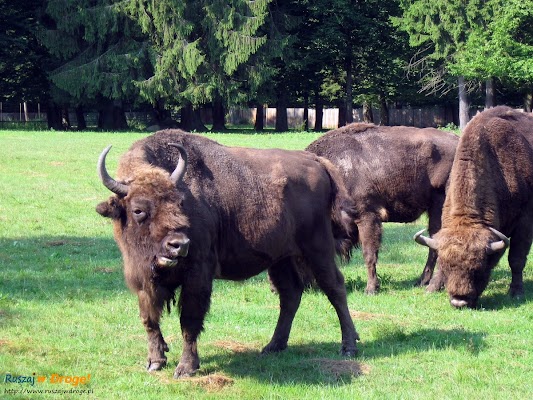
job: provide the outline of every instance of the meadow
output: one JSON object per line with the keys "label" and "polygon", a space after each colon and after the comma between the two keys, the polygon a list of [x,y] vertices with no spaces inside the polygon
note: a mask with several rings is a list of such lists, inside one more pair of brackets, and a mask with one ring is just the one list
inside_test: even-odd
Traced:
{"label": "meadow", "polygon": [[[123,282],[121,255],[113,240],[111,222],[95,213],[95,206],[110,195],[96,175],[96,161],[104,146],[114,145],[107,158],[108,170],[114,172],[120,155],[145,133],[64,132],[0,130],[0,364],[0,398],[5,399],[300,399],[524,399],[533,396],[533,263],[530,255],[525,272],[525,293],[523,299],[510,299],[507,294],[511,273],[505,256],[495,270],[477,310],[454,310],[449,304],[446,293],[427,294],[424,289],[413,286],[425,263],[427,249],[412,242],[412,235],[424,226],[424,218],[412,224],[386,224],[378,266],[382,292],[375,296],[365,296],[366,272],[360,250],[356,250],[350,264],[341,266],[346,282],[349,307],[360,338],[358,357],[346,360],[340,356],[340,330],[336,314],[323,293],[312,289],[305,293],[295,319],[287,351],[262,357],[259,352],[273,334],[278,312],[278,297],[270,291],[265,273],[245,282],[216,281],[211,306],[198,346],[202,365],[196,377],[176,381],[171,377],[182,350],[177,310],[163,316],[162,329],[170,348],[167,367],[155,373],[146,373],[146,334],[138,316],[137,300]],[[278,134],[223,133],[207,135],[226,145],[303,149],[321,134],[298,132]],[[24,383],[13,379],[21,376],[28,378]]]}

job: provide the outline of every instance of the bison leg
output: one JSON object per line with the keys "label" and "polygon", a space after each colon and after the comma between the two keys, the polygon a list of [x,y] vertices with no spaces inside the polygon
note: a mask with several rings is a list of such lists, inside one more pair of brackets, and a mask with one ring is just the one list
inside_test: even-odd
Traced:
{"label": "bison leg", "polygon": [[160,298],[154,299],[158,296],[152,296],[146,291],[140,290],[138,293],[140,316],[148,336],[148,356],[147,371],[154,371],[162,369],[166,365],[167,359],[165,352],[169,351],[168,347],[162,336],[159,323],[162,311],[164,299]]}
{"label": "bison leg", "polygon": [[280,296],[280,312],[276,327],[271,341],[262,349],[262,354],[282,351],[286,348],[294,317],[299,307],[304,286],[295,268],[294,261],[289,258],[283,260],[272,267],[268,271],[270,282]]}
{"label": "bison leg", "polygon": [[309,241],[302,244],[305,259],[312,272],[319,287],[324,292],[335,309],[338,316],[341,328],[342,340],[341,354],[347,356],[354,356],[357,352],[357,348],[356,343],[359,338],[354,326],[348,307],[346,290],[343,275],[337,267],[335,263],[334,246],[321,234],[325,230],[316,229],[314,237]]}
{"label": "bison leg", "polygon": [[517,227],[511,238],[508,256],[508,260],[512,274],[512,278],[509,290],[510,297],[518,297],[524,295],[523,280],[523,272],[531,246],[533,237],[533,233],[531,230],[532,223],[530,218],[521,221],[521,226]]}
{"label": "bison leg", "polygon": [[342,341],[341,354],[347,356],[353,357],[357,354],[356,342],[359,338],[354,326],[347,304],[347,298],[343,275],[332,260],[329,264],[325,264],[319,267],[315,271],[315,277],[320,288],[324,292],[335,309],[341,325]]}
{"label": "bison leg", "polygon": [[367,285],[365,291],[366,294],[372,295],[377,293],[380,287],[380,283],[377,274],[376,267],[378,259],[378,254],[381,243],[382,235],[382,224],[378,217],[372,214],[370,214],[357,223],[364,258],[367,269]]}
{"label": "bison leg", "polygon": [[[416,284],[418,286],[423,286],[428,285],[427,290],[429,292],[435,292],[441,290],[444,286],[444,278],[438,269],[434,275],[434,270],[437,259],[437,254],[435,250],[429,249],[427,260],[422,273]],[[428,210],[428,229],[430,236],[432,236],[441,229],[441,217],[444,198],[444,194],[439,194],[434,195],[430,206]]]}
{"label": "bison leg", "polygon": [[419,278],[414,285],[419,286],[425,286],[429,285],[432,278],[437,256],[436,252],[432,249],[429,249],[427,260],[424,268]]}
{"label": "bison leg", "polygon": [[[180,319],[183,342],[182,353],[181,358],[174,372],[174,378],[187,377],[191,376],[200,368],[200,362],[197,349],[197,339],[203,328],[203,323],[206,315],[209,309],[212,286],[212,280],[205,281],[201,277],[190,275],[187,283],[183,283],[179,301],[180,311]],[[198,270],[203,269],[199,267]]]}
{"label": "bison leg", "polygon": [[426,289],[427,292],[430,293],[437,292],[443,289],[445,285],[445,279],[440,269],[437,269],[434,273]]}

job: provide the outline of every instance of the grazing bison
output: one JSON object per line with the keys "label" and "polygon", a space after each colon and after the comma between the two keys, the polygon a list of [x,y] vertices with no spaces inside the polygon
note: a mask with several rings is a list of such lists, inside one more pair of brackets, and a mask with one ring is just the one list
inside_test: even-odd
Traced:
{"label": "grazing bison", "polygon": [[[427,211],[429,218],[429,231],[432,236],[440,229],[441,210],[445,195],[445,188],[451,167],[458,139],[457,135],[432,128],[396,127],[379,126],[363,123],[355,123],[329,132],[308,146],[306,150],[327,158],[339,168],[349,193],[356,205],[356,222],[368,275],[365,293],[372,294],[377,292],[380,285],[376,271],[376,267],[382,234],[382,222],[412,222]],[[424,270],[416,284],[428,286],[428,291],[441,289],[442,281],[439,272],[432,278],[437,254],[430,249]]]}
{"label": "grazing bison", "polygon": [[98,162],[98,171],[104,185],[116,194],[97,206],[97,213],[113,219],[115,239],[123,255],[125,279],[128,285],[138,295],[140,315],[148,336],[148,371],[159,370],[166,364],[167,345],[162,336],[159,322],[165,303],[168,309],[175,299],[175,291],[181,287],[178,304],[183,341],[183,351],[174,377],[190,376],[199,368],[197,341],[210,305],[213,279],[243,280],[267,270],[280,296],[280,314],[272,339],[263,349],[263,353],[277,352],[286,348],[294,316],[298,308],[304,287],[301,277],[312,275],[335,308],[340,322],[342,335],[342,355],[355,355],[358,337],[348,310],[343,276],[335,264],[335,240],[339,241],[338,251],[350,249],[349,236],[353,226],[352,205],[336,168],[326,160],[307,152],[226,147],[204,137],[175,130],[167,130],[138,141],[121,158],[116,181],[106,171],[105,160],[109,147],[103,151]]}
{"label": "grazing bison", "polygon": [[441,230],[432,239],[422,236],[420,232],[415,235],[415,240],[437,251],[439,259],[438,264],[444,276],[451,304],[456,307],[476,307],[478,299],[488,283],[491,272],[502,256],[506,247],[510,244],[508,259],[512,274],[510,296],[523,295],[523,272],[533,235],[533,116],[503,106],[499,106],[480,113],[473,118],[466,127],[459,143],[450,176],[449,187],[443,209]]}

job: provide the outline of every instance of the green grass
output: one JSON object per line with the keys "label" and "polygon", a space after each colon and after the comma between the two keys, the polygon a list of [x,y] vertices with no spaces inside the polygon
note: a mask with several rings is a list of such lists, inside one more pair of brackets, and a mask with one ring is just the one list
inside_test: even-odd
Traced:
{"label": "green grass", "polygon": [[[296,316],[287,352],[262,357],[258,354],[273,333],[278,311],[278,298],[271,293],[264,274],[243,283],[216,281],[211,309],[198,345],[202,364],[197,378],[181,381],[172,380],[172,373],[182,351],[178,313],[163,316],[162,330],[170,347],[168,368],[154,374],[145,373],[146,336],[138,315],[136,297],[124,286],[120,255],[113,240],[111,223],[94,212],[95,205],[110,195],[98,180],[95,169],[98,155],[107,144],[114,144],[108,159],[109,170],[114,172],[119,156],[135,141],[147,135],[139,133],[53,132],[0,131],[0,359],[0,398],[12,399],[71,398],[120,399],[414,399],[442,398],[525,399],[533,394],[533,269],[529,260],[525,273],[526,299],[512,301],[506,293],[510,278],[506,259],[502,260],[482,298],[480,310],[453,310],[444,292],[430,295],[412,285],[420,273],[427,253],[411,240],[412,234],[423,226],[423,221],[406,225],[386,224],[378,269],[383,288],[378,296],[365,296],[366,274],[360,251],[355,252],[352,264],[342,267],[356,327],[361,337],[359,356],[346,368],[340,355],[340,329],[333,309],[323,294],[313,290],[306,292]],[[319,135],[311,133],[260,134],[211,134],[207,135],[227,145],[302,149]],[[91,376],[87,385],[38,383],[28,389],[63,390],[90,389],[91,395],[20,393],[27,385],[5,383],[5,374],[33,376]]]}

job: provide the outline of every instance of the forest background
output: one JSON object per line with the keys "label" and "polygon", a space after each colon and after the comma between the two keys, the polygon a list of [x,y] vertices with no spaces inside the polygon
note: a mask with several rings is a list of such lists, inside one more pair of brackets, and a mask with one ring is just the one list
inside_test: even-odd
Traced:
{"label": "forest background", "polygon": [[[58,130],[75,128],[68,117],[75,114],[77,130],[87,129],[87,111],[98,114],[93,128],[108,130],[129,129],[125,111],[143,111],[150,115],[149,126],[178,127],[192,131],[225,130],[228,110],[237,107],[255,108],[255,130],[263,130],[265,105],[276,108],[275,130],[288,131],[287,106],[304,108],[304,129],[322,130],[322,109],[337,108],[339,127],[354,120],[354,107],[361,107],[364,121],[374,121],[373,110],[378,110],[381,124],[388,125],[389,109],[424,106],[440,106],[450,111],[456,124],[463,128],[475,109],[505,104],[531,111],[533,98],[533,0],[328,0],[295,0],[283,1],[261,0],[162,1],[128,0],[64,0],[28,1],[0,0],[0,103],[2,112],[42,111],[46,115],[48,127]],[[311,107],[314,113],[313,126],[309,126],[308,111]]]}

